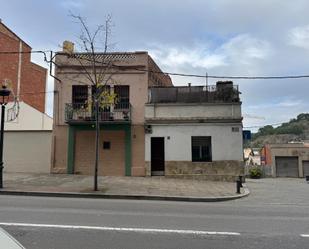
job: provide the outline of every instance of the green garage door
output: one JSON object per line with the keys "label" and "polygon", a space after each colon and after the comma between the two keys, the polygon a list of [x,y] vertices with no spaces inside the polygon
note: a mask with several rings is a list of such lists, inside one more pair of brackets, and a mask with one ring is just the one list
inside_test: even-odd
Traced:
{"label": "green garage door", "polygon": [[299,177],[298,164],[298,157],[275,157],[276,169],[276,173],[277,177]]}
{"label": "green garage door", "polygon": [[304,177],[309,176],[309,161],[303,161],[303,169]]}

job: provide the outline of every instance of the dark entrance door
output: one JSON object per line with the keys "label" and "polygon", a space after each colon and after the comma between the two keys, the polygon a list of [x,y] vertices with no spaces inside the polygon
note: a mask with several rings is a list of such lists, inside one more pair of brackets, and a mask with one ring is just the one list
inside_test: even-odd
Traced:
{"label": "dark entrance door", "polygon": [[165,166],[164,147],[164,137],[152,137],[151,140],[151,174],[154,175],[164,175]]}

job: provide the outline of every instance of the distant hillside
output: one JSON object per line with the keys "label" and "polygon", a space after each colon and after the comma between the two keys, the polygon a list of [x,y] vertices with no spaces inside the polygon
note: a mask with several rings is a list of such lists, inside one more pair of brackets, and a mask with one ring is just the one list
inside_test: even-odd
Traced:
{"label": "distant hillside", "polygon": [[248,145],[252,147],[262,147],[266,143],[286,143],[292,141],[298,141],[309,140],[309,113],[301,113],[295,119],[291,119],[289,122],[281,124],[281,125],[275,128],[271,125],[267,125],[259,129],[257,133],[253,134],[252,141]]}

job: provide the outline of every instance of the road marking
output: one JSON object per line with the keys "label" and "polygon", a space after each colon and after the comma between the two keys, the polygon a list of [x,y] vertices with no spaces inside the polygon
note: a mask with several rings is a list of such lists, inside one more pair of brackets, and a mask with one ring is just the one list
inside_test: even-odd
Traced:
{"label": "road marking", "polygon": [[309,234],[300,234],[300,236],[305,238],[309,238]]}
{"label": "road marking", "polygon": [[95,230],[109,231],[128,232],[152,233],[173,233],[177,234],[200,235],[211,235],[234,236],[239,236],[240,234],[241,233],[233,232],[224,232],[210,231],[192,230],[188,230],[166,229],[144,228],[117,227],[95,226],[87,226],[67,225],[45,224],[20,223],[0,223],[0,226],[6,226],[29,227],[34,227],[53,228],[72,229]]}

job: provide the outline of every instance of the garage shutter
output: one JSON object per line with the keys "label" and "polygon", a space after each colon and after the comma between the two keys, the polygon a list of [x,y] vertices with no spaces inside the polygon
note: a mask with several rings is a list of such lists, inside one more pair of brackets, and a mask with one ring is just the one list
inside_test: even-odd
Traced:
{"label": "garage shutter", "polygon": [[276,173],[277,177],[299,177],[298,170],[298,157],[275,157],[276,167]]}
{"label": "garage shutter", "polygon": [[304,177],[307,176],[309,176],[309,161],[303,161],[303,169]]}

